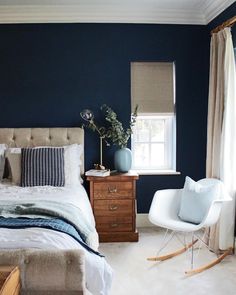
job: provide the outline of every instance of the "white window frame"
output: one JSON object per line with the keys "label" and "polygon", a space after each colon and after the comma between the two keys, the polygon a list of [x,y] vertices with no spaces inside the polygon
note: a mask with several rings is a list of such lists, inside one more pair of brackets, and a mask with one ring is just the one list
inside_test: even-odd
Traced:
{"label": "white window frame", "polygon": [[[137,120],[141,119],[154,120],[165,120],[165,127],[166,125],[164,142],[165,146],[165,158],[163,166],[142,167],[135,165],[135,144],[134,140],[135,136],[134,135],[136,130],[134,126],[133,133],[131,140],[131,148],[133,156],[133,165],[132,169],[133,169],[139,172],[139,174],[179,174],[179,172],[176,172],[176,137],[175,118],[175,114],[171,113],[172,114],[162,114],[164,113],[159,114],[157,113],[153,114],[149,113],[145,114],[138,114]],[[156,143],[151,141],[149,136],[149,141],[137,141],[137,143],[149,143],[149,156],[151,149],[151,144]]]}

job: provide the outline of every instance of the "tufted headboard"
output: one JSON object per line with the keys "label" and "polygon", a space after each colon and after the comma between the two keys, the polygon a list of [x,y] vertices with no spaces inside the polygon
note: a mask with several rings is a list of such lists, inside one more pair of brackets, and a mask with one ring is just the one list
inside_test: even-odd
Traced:
{"label": "tufted headboard", "polygon": [[[84,148],[84,130],[81,128],[0,128],[0,143],[4,143],[11,147],[24,147],[47,146],[60,146],[72,144],[76,143],[81,144]],[[84,173],[84,154],[81,159],[82,163],[81,168],[81,173]]]}

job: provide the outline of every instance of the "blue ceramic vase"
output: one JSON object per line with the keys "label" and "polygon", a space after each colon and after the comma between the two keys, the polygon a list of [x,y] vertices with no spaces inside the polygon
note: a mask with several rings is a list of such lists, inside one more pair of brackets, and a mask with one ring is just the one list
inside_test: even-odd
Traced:
{"label": "blue ceramic vase", "polygon": [[126,148],[121,148],[115,152],[114,159],[114,163],[115,169],[119,172],[127,172],[131,169],[132,163],[132,154],[130,149]]}

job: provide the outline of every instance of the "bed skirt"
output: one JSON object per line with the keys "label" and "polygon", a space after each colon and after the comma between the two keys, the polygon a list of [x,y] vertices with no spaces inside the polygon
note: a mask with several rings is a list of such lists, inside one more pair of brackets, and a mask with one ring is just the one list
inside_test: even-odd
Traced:
{"label": "bed skirt", "polygon": [[19,249],[15,250],[0,250],[0,265],[18,265],[20,269],[21,285],[21,295],[87,295],[92,294],[85,288],[85,265],[84,252],[81,250],[52,250]]}

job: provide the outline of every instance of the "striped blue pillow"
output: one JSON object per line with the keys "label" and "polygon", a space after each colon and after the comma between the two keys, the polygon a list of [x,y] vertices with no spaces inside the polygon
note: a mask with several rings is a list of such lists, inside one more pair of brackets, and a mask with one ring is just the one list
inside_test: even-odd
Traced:
{"label": "striped blue pillow", "polygon": [[21,186],[25,187],[28,186],[65,186],[64,160],[64,148],[36,148],[38,149],[30,148],[22,148],[21,161]]}

